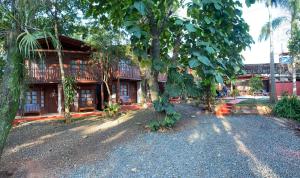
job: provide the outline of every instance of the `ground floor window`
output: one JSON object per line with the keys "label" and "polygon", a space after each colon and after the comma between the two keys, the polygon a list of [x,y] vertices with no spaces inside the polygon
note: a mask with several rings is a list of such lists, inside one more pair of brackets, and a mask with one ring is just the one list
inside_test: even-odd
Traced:
{"label": "ground floor window", "polygon": [[25,104],[37,104],[37,91],[29,91],[27,92],[26,93]]}
{"label": "ground floor window", "polygon": [[93,90],[80,90],[80,104],[83,106],[92,106],[94,102],[93,94]]}
{"label": "ground floor window", "polygon": [[128,83],[121,83],[120,86],[120,96],[129,96],[129,91],[128,90],[129,88]]}
{"label": "ground floor window", "polygon": [[39,91],[41,92],[33,90],[31,91],[26,92],[25,100],[25,104],[30,105],[35,105],[39,104],[41,108],[45,106],[44,91]]}

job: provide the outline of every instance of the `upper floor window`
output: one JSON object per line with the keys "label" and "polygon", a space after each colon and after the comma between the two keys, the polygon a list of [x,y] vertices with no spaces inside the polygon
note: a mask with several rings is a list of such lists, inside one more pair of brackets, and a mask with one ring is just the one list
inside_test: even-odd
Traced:
{"label": "upper floor window", "polygon": [[80,60],[80,70],[81,72],[86,71],[87,67],[87,61]]}
{"label": "upper floor window", "polygon": [[38,64],[38,67],[40,71],[45,72],[46,68],[46,65],[45,60],[40,60]]}
{"label": "upper floor window", "polygon": [[76,74],[77,70],[77,65],[75,60],[72,60],[70,63],[70,69],[72,74]]}
{"label": "upper floor window", "polygon": [[124,71],[129,71],[129,65],[130,65],[129,61],[125,60],[121,60],[119,63],[119,70]]}

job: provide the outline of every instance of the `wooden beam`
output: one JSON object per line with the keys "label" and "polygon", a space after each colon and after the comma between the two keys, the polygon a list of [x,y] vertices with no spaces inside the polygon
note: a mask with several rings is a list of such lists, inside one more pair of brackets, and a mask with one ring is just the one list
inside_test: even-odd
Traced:
{"label": "wooden beam", "polygon": [[[62,50],[63,53],[79,54],[89,54],[92,52],[88,51],[89,52],[83,51],[78,51],[66,50]],[[38,52],[46,52],[53,53],[57,53],[57,50],[47,49],[37,49],[33,51]]]}

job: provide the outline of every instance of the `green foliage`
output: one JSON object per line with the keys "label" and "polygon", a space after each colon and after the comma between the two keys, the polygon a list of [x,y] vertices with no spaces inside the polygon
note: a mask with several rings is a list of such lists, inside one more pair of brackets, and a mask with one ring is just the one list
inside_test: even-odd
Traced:
{"label": "green foliage", "polygon": [[252,77],[249,81],[249,86],[251,87],[250,91],[253,95],[253,93],[258,91],[262,89],[263,89],[263,84],[262,80],[259,76],[256,76]]}
{"label": "green foliage", "polygon": [[64,90],[64,100],[65,98],[64,103],[66,108],[67,107],[69,108],[74,102],[74,100],[76,96],[76,83],[75,83],[76,81],[74,77],[72,76],[66,76],[64,82],[63,80]]}
{"label": "green foliage", "polygon": [[104,110],[104,112],[108,115],[106,116],[112,117],[116,115],[119,111],[120,107],[120,105],[116,103],[115,104],[113,103],[111,104],[109,104]]}
{"label": "green foliage", "polygon": [[3,76],[6,63],[6,61],[1,57],[1,53],[0,56],[0,83],[2,83],[2,80]]}
{"label": "green foliage", "polygon": [[231,91],[231,95],[235,98],[237,96],[239,96],[239,90],[236,88]]}
{"label": "green foliage", "polygon": [[[268,22],[266,23],[265,23],[261,29],[261,31],[259,37],[259,41],[265,41],[269,38],[270,34],[269,25],[270,23]],[[287,21],[289,19],[285,16],[280,16],[282,17],[277,17],[274,19],[273,19],[271,23],[272,25],[273,30],[275,30],[279,28],[282,24],[283,23]]]}
{"label": "green foliage", "polygon": [[[181,96],[198,96],[200,92],[195,82],[195,77],[199,80],[205,80],[205,90],[209,101],[214,97],[215,91],[214,84],[218,82],[223,84],[223,78],[230,78],[239,73],[243,64],[240,52],[250,45],[253,41],[248,33],[249,27],[243,19],[241,10],[242,5],[239,1],[231,0],[197,1],[181,1],[177,0],[155,1],[143,1],[139,0],[118,2],[118,0],[105,1],[95,0],[84,0],[84,2],[90,5],[87,15],[101,20],[104,24],[111,25],[117,29],[121,28],[126,30],[131,35],[130,40],[135,53],[147,63],[153,78],[160,72],[167,73],[168,77],[165,92],[154,104],[155,110],[166,113],[166,123],[172,123],[169,118],[175,113],[173,105],[169,103],[169,98]],[[187,10],[187,14],[188,18],[182,18],[176,15],[180,7]],[[195,75],[187,74],[189,67],[196,71]],[[247,5],[251,5],[253,1],[247,0]],[[151,90],[156,87],[149,86]],[[170,51],[174,53],[170,57]],[[152,92],[154,95],[159,92]]]}
{"label": "green foliage", "polygon": [[281,117],[294,119],[300,121],[300,100],[296,97],[298,96],[282,96],[281,100],[278,101],[273,109],[273,112],[275,116]]}
{"label": "green foliage", "polygon": [[238,105],[269,105],[270,103],[269,99],[259,98],[261,99],[256,99],[250,98],[252,99],[249,99],[239,102]]}
{"label": "green foliage", "polygon": [[159,121],[153,120],[149,122],[151,123],[148,124],[148,128],[149,127],[151,131],[158,131],[160,129],[161,125],[161,123]]}
{"label": "green foliage", "polygon": [[173,114],[167,114],[164,119],[165,120],[160,121],[154,120],[150,121],[150,123],[148,124],[148,128],[149,127],[151,131],[157,131],[162,128],[172,128],[181,117],[182,116],[178,113],[174,112]]}
{"label": "green foliage", "polygon": [[300,56],[300,30],[299,28],[295,28],[295,30],[293,32],[292,37],[289,41],[288,48],[291,54],[295,57]]}
{"label": "green foliage", "polygon": [[181,115],[175,111],[173,104],[172,104],[169,102],[169,98],[165,92],[164,95],[160,97],[159,98],[159,99],[153,102],[154,107],[156,111],[161,112],[167,114],[162,122],[155,122],[149,125],[149,126],[153,132],[154,131],[158,130],[157,127],[160,128],[169,128],[173,127],[176,123],[181,117]]}
{"label": "green foliage", "polygon": [[165,128],[172,128],[181,117],[182,116],[178,113],[175,113],[171,114],[167,114],[163,121],[162,120],[161,126]]}

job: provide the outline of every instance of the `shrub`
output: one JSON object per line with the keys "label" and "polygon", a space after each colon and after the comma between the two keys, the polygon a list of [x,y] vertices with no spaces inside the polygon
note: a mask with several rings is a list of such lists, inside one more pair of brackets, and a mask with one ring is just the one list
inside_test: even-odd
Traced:
{"label": "shrub", "polygon": [[163,121],[162,120],[161,126],[167,128],[172,128],[180,118],[181,117],[179,113],[176,113],[172,114],[167,114]]}
{"label": "shrub", "polygon": [[164,119],[164,120],[160,122],[160,121],[153,120],[148,124],[148,128],[149,127],[151,131],[157,131],[161,128],[172,128],[181,117],[182,116],[178,113],[174,113],[172,114],[167,114]]}
{"label": "shrub", "polygon": [[231,95],[235,98],[237,97],[235,96],[239,96],[239,90],[236,88],[231,91]]}
{"label": "shrub", "polygon": [[109,117],[111,117],[115,116],[118,112],[120,108],[120,105],[118,104],[109,104],[104,110]]}
{"label": "shrub", "polygon": [[251,89],[250,90],[251,94],[255,94],[253,93],[256,92],[262,89],[263,89],[263,84],[262,80],[259,76],[255,76],[251,78],[249,82],[249,85]]}
{"label": "shrub", "polygon": [[296,97],[298,96],[282,96],[282,99],[278,101],[273,109],[273,111],[274,115],[280,117],[289,118],[293,119],[298,120],[300,121],[300,100]]}
{"label": "shrub", "polygon": [[148,124],[148,128],[149,127],[151,131],[158,131],[160,127],[160,125],[161,125],[159,121],[154,120],[152,121]]}

